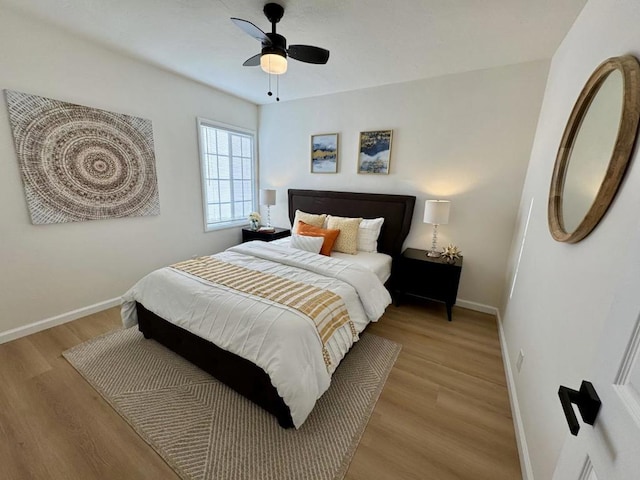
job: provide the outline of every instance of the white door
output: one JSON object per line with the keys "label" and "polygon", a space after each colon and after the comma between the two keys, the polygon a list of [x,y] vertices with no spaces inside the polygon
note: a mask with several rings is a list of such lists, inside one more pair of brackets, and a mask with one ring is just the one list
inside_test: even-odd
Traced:
{"label": "white door", "polygon": [[[583,379],[592,382],[602,403],[598,416],[593,427],[585,424],[575,408],[580,426],[578,436],[567,435],[554,475],[554,480],[631,480],[640,479],[640,264],[640,232],[636,232],[632,250],[629,254],[624,265],[620,265],[622,277],[604,327],[591,378],[575,379],[575,384],[566,386],[578,390]],[[579,342],[579,331],[575,339]]]}

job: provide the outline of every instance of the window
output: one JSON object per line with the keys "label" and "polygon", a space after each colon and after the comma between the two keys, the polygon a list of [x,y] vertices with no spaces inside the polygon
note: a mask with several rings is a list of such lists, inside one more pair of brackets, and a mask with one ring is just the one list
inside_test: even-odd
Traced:
{"label": "window", "polygon": [[238,225],[246,223],[248,215],[256,209],[255,148],[255,132],[217,123],[198,118],[198,126],[200,147],[205,225],[206,231]]}

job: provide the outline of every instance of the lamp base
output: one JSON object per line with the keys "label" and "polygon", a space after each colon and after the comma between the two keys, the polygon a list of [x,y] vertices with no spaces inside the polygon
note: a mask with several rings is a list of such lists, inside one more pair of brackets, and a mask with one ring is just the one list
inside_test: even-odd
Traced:
{"label": "lamp base", "polygon": [[428,251],[427,256],[436,258],[441,256],[441,253],[437,251],[437,240],[438,224],[434,224],[433,227],[433,232],[431,249]]}

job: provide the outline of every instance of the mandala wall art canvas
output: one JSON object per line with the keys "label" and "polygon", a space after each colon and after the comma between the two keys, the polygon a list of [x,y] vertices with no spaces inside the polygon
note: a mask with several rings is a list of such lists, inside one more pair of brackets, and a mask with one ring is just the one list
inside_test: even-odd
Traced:
{"label": "mandala wall art canvas", "polygon": [[32,224],[46,224],[138,216],[159,215],[159,203],[151,120],[130,116],[9,90],[5,90],[13,135]]}

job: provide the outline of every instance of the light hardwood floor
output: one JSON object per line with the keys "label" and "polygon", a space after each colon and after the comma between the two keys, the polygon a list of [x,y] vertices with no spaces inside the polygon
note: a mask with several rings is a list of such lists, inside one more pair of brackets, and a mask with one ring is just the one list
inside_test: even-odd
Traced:
{"label": "light hardwood floor", "polygon": [[[442,480],[457,479],[513,480],[521,478],[520,469],[495,319],[491,316],[454,307],[454,321],[448,323],[443,305],[423,302],[389,308],[379,323],[370,326],[368,331],[403,344],[403,348],[389,377],[346,475],[347,480],[424,479]],[[76,479],[179,479],[161,459],[61,356],[63,350],[120,326],[119,309],[111,309],[0,346],[0,478],[13,480]]]}

